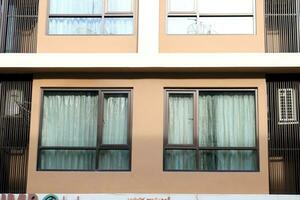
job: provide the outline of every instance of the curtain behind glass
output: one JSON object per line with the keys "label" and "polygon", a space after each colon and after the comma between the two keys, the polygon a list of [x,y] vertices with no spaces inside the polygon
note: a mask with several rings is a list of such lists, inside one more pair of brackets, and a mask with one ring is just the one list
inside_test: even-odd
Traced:
{"label": "curtain behind glass", "polygon": [[193,101],[193,94],[170,94],[169,97],[169,103],[168,101],[169,110],[168,117],[169,115],[168,134],[168,144],[193,144],[193,127],[194,119],[193,112],[194,114],[193,108],[194,110]]}
{"label": "curtain behind glass", "polygon": [[100,14],[104,11],[103,10],[102,0],[50,0],[50,14]]}
{"label": "curtain behind glass", "polygon": [[[256,111],[255,100],[255,92],[201,92],[199,96],[199,143],[200,147],[256,147],[256,120],[255,115]],[[256,152],[250,150],[242,151],[244,150],[236,151],[229,150],[225,151],[200,151],[200,168],[206,170],[256,170]]]}
{"label": "curtain behind glass", "polygon": [[127,94],[121,95],[112,94],[108,94],[104,96],[104,105],[103,134],[102,143],[105,144],[127,144],[128,136],[128,96]]}
{"label": "curtain behind glass", "polygon": [[43,115],[42,122],[42,137],[41,146],[71,146],[94,147],[96,146],[97,136],[98,105],[98,99],[97,92],[51,92],[46,91],[44,94]]}
{"label": "curtain behind glass", "polygon": [[210,92],[204,93],[202,92],[199,96],[199,145],[202,147],[255,147],[256,126],[255,119],[256,108],[255,103],[255,96],[254,92]]}
{"label": "curtain behind glass", "polygon": [[[44,91],[44,98],[42,124],[41,147],[96,147],[97,139],[98,104],[98,92],[72,92],[70,91],[66,92]],[[40,169],[83,170],[95,169],[96,151],[78,150],[60,150],[59,148],[56,150],[41,150],[41,160]]]}

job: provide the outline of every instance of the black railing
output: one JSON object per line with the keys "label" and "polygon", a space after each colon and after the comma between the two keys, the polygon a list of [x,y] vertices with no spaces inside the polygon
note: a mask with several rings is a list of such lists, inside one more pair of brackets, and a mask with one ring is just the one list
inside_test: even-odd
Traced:
{"label": "black railing", "polygon": [[29,134],[31,99],[31,93],[32,81],[30,77],[16,80],[4,80],[0,75],[0,193],[26,193],[27,164],[28,154]]}
{"label": "black railing", "polygon": [[299,34],[299,30],[300,4],[300,0],[265,0],[265,18],[266,48],[266,52],[300,52]]}
{"label": "black railing", "polygon": [[0,0],[0,3],[3,11],[0,17],[0,52],[13,53],[32,53],[36,52],[37,32],[38,8],[39,0]]}
{"label": "black railing", "polygon": [[[300,147],[299,104],[300,82],[296,75],[293,77],[287,77],[283,80],[282,76],[274,77],[271,76],[267,78],[268,100],[268,106],[269,146],[269,167],[270,189],[270,194],[300,194]],[[293,90],[292,103],[289,101],[285,102],[289,105],[287,111],[291,115],[285,115],[290,117],[290,121],[287,117],[283,121],[280,117],[279,112],[283,113],[283,109],[280,108],[279,99],[279,92],[283,89]],[[294,112],[295,120],[292,120],[292,112]]]}

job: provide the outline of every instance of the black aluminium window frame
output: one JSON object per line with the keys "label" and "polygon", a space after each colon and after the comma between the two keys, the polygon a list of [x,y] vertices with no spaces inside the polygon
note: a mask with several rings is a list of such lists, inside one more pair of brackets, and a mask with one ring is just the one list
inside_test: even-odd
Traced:
{"label": "black aluminium window frame", "polygon": [[[39,126],[38,143],[37,160],[36,167],[37,171],[64,171],[69,172],[67,171],[74,172],[94,172],[101,171],[118,172],[120,171],[127,172],[131,171],[132,165],[132,108],[133,110],[132,102],[133,88],[52,88],[46,87],[48,88],[41,88],[40,105]],[[66,92],[70,91],[75,92],[98,92],[98,108],[97,141],[97,147],[65,147],[61,146],[55,147],[42,147],[41,145],[43,120],[42,119],[43,115],[44,93],[48,91]],[[104,111],[103,113],[104,103],[104,94],[128,94],[128,127],[127,144],[104,144],[106,145],[101,144],[102,140],[103,132],[103,119]],[[41,150],[45,149],[49,150],[53,149],[58,150],[56,149],[63,150],[96,150],[95,170],[91,170],[61,169],[40,169],[41,154]],[[108,170],[98,169],[99,161],[100,150],[129,150],[129,168],[124,170],[118,170],[112,169]]]}
{"label": "black aluminium window frame", "polygon": [[[163,147],[163,171],[166,172],[258,172],[260,171],[259,138],[259,134],[258,111],[258,93],[257,88],[164,88],[164,124]],[[256,143],[255,147],[200,147],[198,137],[198,110],[198,97],[201,92],[254,92],[255,98],[255,143]],[[193,94],[193,115],[194,119],[193,128],[193,144],[168,144],[168,132],[169,118],[168,114],[169,108],[169,94]],[[256,152],[256,165],[257,165],[255,170],[200,170],[199,163],[200,156],[198,152],[202,150],[251,150]],[[170,170],[166,169],[166,150],[192,150],[196,151],[196,170]]]}
{"label": "black aluminium window frame", "polygon": [[[126,36],[135,34],[135,23],[133,23],[133,33],[131,34],[106,34],[102,32],[103,33],[97,34],[82,34],[78,33],[74,34],[69,34],[65,33],[61,34],[53,34],[49,33],[49,19],[54,18],[98,18],[102,20],[104,20],[108,18],[131,18],[135,21],[136,9],[136,0],[131,0],[132,2],[132,12],[106,12],[106,8],[107,4],[106,5],[107,0],[98,0],[103,2],[103,9],[102,14],[51,14],[50,11],[50,1],[52,0],[47,0],[47,8],[48,6],[47,13],[47,21],[46,34],[52,36],[103,36],[120,36],[124,35]],[[102,22],[101,29],[103,31],[105,22]]]}

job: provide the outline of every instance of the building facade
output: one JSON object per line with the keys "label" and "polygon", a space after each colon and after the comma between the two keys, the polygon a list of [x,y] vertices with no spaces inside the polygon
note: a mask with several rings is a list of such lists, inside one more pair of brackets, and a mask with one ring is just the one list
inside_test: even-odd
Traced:
{"label": "building facade", "polygon": [[58,194],[113,193],[176,194],[300,194],[299,172],[299,66],[299,21],[300,5],[298,0],[140,0],[0,0],[0,62],[0,193]]}

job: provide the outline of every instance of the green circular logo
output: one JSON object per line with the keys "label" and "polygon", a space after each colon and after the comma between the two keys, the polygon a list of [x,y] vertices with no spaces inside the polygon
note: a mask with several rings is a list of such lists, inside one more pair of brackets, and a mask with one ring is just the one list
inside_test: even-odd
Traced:
{"label": "green circular logo", "polygon": [[42,199],[45,200],[59,200],[57,196],[53,194],[49,194],[47,195]]}

